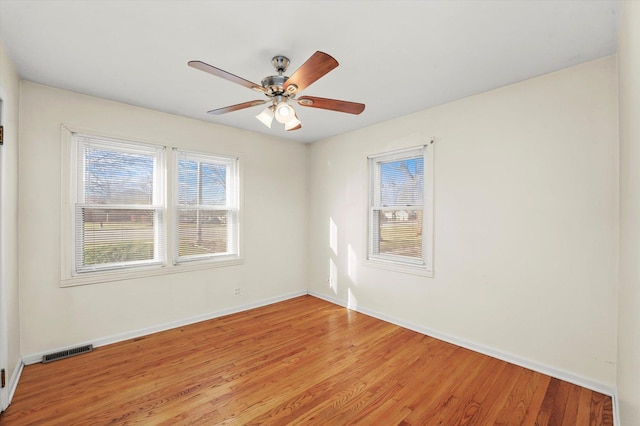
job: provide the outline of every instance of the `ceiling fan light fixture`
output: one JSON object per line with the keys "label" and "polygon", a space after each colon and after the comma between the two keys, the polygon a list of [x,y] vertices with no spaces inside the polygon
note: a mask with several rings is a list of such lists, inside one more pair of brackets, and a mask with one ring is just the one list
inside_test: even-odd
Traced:
{"label": "ceiling fan light fixture", "polygon": [[284,124],[293,119],[295,115],[293,108],[287,103],[283,101],[277,104],[275,108],[275,117],[277,121]]}
{"label": "ceiling fan light fixture", "polygon": [[285,130],[288,131],[293,129],[299,126],[301,123],[297,116],[298,115],[294,113],[291,119],[285,123]]}
{"label": "ceiling fan light fixture", "polygon": [[255,117],[267,127],[270,129],[274,118],[274,115],[273,106],[270,106],[266,108],[260,113]]}

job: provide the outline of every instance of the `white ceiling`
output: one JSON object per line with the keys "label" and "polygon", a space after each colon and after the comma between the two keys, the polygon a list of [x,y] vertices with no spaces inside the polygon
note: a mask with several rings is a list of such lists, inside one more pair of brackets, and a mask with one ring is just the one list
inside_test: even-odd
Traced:
{"label": "white ceiling", "polygon": [[[308,143],[608,55],[615,53],[621,3],[617,0],[577,0],[315,1],[226,1],[124,0],[116,1],[0,0],[0,37],[23,79],[121,102]],[[213,117],[205,111],[263,97],[254,91],[187,66],[188,60],[200,60],[257,83],[275,73],[270,61],[276,53],[290,57],[288,76],[318,49],[336,58],[341,65],[305,90],[301,94],[366,103],[366,109],[360,116],[296,106],[303,128],[289,133],[276,123],[270,130],[253,117],[265,107],[256,107]]]}

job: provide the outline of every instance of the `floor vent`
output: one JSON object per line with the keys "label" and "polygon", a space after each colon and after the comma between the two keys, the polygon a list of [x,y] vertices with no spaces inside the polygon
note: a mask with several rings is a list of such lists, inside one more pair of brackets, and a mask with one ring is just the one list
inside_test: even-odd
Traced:
{"label": "floor vent", "polygon": [[70,349],[65,350],[43,356],[42,363],[47,363],[58,360],[81,354],[93,351],[93,345],[89,344],[91,345],[87,345]]}

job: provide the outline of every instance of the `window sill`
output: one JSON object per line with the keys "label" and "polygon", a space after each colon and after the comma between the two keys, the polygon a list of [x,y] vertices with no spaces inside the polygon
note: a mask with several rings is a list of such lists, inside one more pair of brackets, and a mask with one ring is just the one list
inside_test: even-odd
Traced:
{"label": "window sill", "polygon": [[150,267],[133,271],[129,270],[125,271],[121,270],[117,271],[99,272],[87,273],[70,277],[64,278],[60,280],[60,287],[70,287],[109,282],[120,281],[158,276],[195,271],[211,269],[222,267],[241,265],[245,262],[243,258],[235,258],[226,260],[214,261],[205,261],[194,263],[184,263],[175,265],[167,266]]}
{"label": "window sill", "polygon": [[362,260],[363,266],[373,268],[381,269],[396,272],[432,278],[434,275],[433,270],[423,266],[404,264],[396,262],[373,259]]}

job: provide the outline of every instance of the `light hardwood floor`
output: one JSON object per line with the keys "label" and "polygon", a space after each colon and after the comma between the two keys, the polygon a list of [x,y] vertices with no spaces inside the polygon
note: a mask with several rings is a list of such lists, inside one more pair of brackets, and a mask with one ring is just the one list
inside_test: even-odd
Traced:
{"label": "light hardwood floor", "polygon": [[259,424],[472,425],[612,425],[612,405],[610,397],[380,321],[309,296],[304,296],[276,304],[98,348],[91,353],[46,364],[36,364],[25,367],[11,406],[0,418],[1,425],[88,425],[121,424],[167,425],[186,424],[222,425]]}

